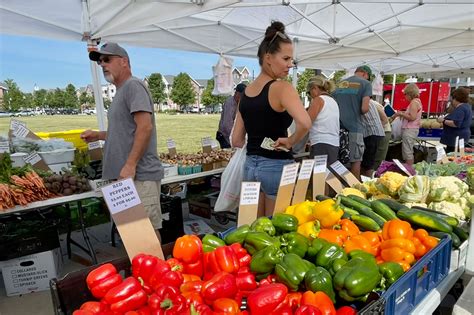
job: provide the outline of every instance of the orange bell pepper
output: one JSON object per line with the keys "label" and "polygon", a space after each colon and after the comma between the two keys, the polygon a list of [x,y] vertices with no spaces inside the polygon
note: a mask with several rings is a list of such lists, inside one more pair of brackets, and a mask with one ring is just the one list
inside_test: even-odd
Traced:
{"label": "orange bell pepper", "polygon": [[178,238],[177,239],[173,248],[173,257],[177,259],[182,262],[184,268],[183,272],[189,274],[193,274],[198,276],[202,276],[203,272],[202,257],[203,259],[203,248],[201,240],[198,236],[194,235],[185,235]]}
{"label": "orange bell pepper", "polygon": [[369,231],[364,231],[366,232],[362,232],[360,235],[368,240],[370,244],[371,248],[370,253],[371,253],[375,256],[379,255],[380,251],[380,243],[381,245],[380,233]]}
{"label": "orange bell pepper", "polygon": [[370,243],[366,238],[361,235],[356,235],[351,237],[345,241],[343,246],[346,253],[350,253],[352,251],[358,249],[362,250],[365,252],[373,254],[372,251]]}
{"label": "orange bell pepper", "polygon": [[301,300],[300,305],[311,305],[315,306],[320,310],[323,315],[336,315],[336,310],[334,305],[332,301],[326,293],[319,291],[314,293],[311,291],[307,291],[303,293]]}
{"label": "orange bell pepper", "polygon": [[412,239],[413,244],[414,243],[416,250],[414,254],[414,255],[417,259],[421,257],[425,254],[426,254],[427,250],[426,246],[422,243],[420,239],[414,236]]}
{"label": "orange bell pepper", "polygon": [[430,250],[438,244],[439,240],[434,237],[430,236],[426,230],[422,229],[417,229],[414,234],[414,237],[418,238],[421,242],[426,248],[426,252]]}
{"label": "orange bell pepper", "polygon": [[[415,258],[416,248],[412,240],[407,239],[403,238],[396,238],[383,241],[380,246],[381,250],[381,257],[386,261],[391,261],[399,263],[404,263],[410,265],[415,262]],[[402,265],[402,267],[406,268],[406,265]]]}
{"label": "orange bell pepper", "polygon": [[411,227],[410,223],[398,219],[394,219],[384,223],[382,234],[383,239],[386,240],[394,238],[405,238],[409,239],[413,237],[413,230]]}
{"label": "orange bell pepper", "polygon": [[348,236],[347,232],[342,230],[322,229],[321,229],[318,235],[318,238],[324,239],[328,241],[329,242],[337,244],[341,246],[343,246],[343,244],[346,240]]}
{"label": "orange bell pepper", "polygon": [[349,236],[359,235],[360,231],[357,225],[352,221],[348,219],[341,219],[338,226],[340,230],[345,231],[346,231]]}

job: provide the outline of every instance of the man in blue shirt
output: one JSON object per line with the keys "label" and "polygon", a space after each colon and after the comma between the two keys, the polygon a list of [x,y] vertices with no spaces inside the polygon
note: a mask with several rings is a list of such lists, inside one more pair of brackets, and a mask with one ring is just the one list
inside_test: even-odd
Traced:
{"label": "man in blue shirt", "polygon": [[349,131],[350,171],[360,180],[360,173],[361,163],[364,152],[363,127],[361,116],[369,111],[369,103],[372,92],[372,87],[369,81],[372,74],[371,68],[365,65],[357,68],[354,75],[340,82],[337,87],[334,93],[334,97],[339,105],[341,126]]}

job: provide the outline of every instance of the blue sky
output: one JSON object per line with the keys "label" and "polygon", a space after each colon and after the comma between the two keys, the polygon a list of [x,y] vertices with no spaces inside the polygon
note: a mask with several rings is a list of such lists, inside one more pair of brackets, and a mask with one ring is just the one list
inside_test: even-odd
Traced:
{"label": "blue sky", "polygon": [[[30,37],[11,36],[1,34],[0,39],[0,80],[13,79],[23,92],[32,92],[35,84],[40,88],[50,89],[58,87],[63,88],[71,82],[76,88],[92,83],[86,42],[61,41]],[[133,75],[142,78],[155,72],[165,75],[175,75],[184,71],[196,79],[208,79],[212,77],[212,66],[218,62],[218,55],[151,48],[144,48],[124,45],[128,52],[131,60]],[[245,66],[257,76],[260,70],[257,59],[243,58],[234,58],[234,66]],[[103,85],[105,80],[101,78]]]}

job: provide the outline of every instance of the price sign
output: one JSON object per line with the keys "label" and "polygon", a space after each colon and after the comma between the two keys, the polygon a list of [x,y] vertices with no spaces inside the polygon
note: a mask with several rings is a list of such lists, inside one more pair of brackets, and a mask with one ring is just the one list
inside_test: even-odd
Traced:
{"label": "price sign", "polygon": [[88,150],[101,149],[102,149],[103,145],[103,141],[100,140],[98,141],[88,143]]}
{"label": "price sign", "polygon": [[293,196],[292,204],[302,203],[306,198],[307,191],[312,173],[314,164],[314,159],[309,159],[304,161],[303,159],[302,164],[296,185]]}
{"label": "price sign", "polygon": [[447,160],[447,156],[444,147],[442,145],[438,145],[436,146],[437,154],[437,160],[436,158],[437,163],[444,162],[448,161]]}
{"label": "price sign", "polygon": [[296,178],[298,173],[299,163],[294,163],[283,166],[283,169],[276,200],[275,203],[275,207],[273,210],[273,214],[285,212],[283,211],[290,205],[292,198],[295,185]]}
{"label": "price sign", "polygon": [[349,172],[349,170],[339,161],[337,161],[332,164],[331,163],[331,168],[338,174],[341,176],[345,175],[344,174]]}
{"label": "price sign", "polygon": [[339,161],[337,161],[330,165],[330,166],[334,172],[344,179],[344,180],[350,187],[359,183],[360,183],[360,181]]}
{"label": "price sign", "polygon": [[456,158],[458,156],[459,148],[459,136],[456,136],[455,141],[455,149],[454,154]]}
{"label": "price sign", "polygon": [[26,127],[26,123],[13,119],[10,122],[10,130],[14,130],[20,125],[24,127]]}
{"label": "price sign", "polygon": [[211,137],[207,136],[207,137],[202,138],[202,145],[203,147],[208,146],[212,146],[212,141]]}
{"label": "price sign", "polygon": [[24,162],[28,164],[34,165],[41,161],[42,159],[40,155],[36,152],[33,152],[28,155],[23,157]]}
{"label": "price sign", "polygon": [[117,182],[110,185],[102,188],[103,196],[111,213],[111,214],[115,214],[138,205],[141,203],[141,202],[132,179],[129,178],[122,181]]}
{"label": "price sign", "polygon": [[260,182],[242,182],[241,191],[240,201],[240,205],[258,205],[259,200],[260,188]]}
{"label": "price sign", "polygon": [[327,155],[321,155],[319,156],[315,156],[314,159],[315,163],[313,171],[313,173],[325,173],[327,168]]}
{"label": "price sign", "polygon": [[465,147],[464,138],[460,138],[462,139],[459,139],[459,151],[462,157],[463,156],[465,155]]}
{"label": "price sign", "polygon": [[299,164],[300,163],[293,163],[284,166],[280,183],[280,186],[290,185],[295,183],[297,175]]}
{"label": "price sign", "polygon": [[0,154],[5,153],[9,153],[10,151],[9,142],[7,141],[0,141]]}
{"label": "price sign", "polygon": [[167,148],[169,149],[176,148],[176,144],[174,140],[172,139],[167,139]]}
{"label": "price sign", "polygon": [[411,176],[411,174],[403,164],[397,159],[393,159],[393,161],[406,175]]}
{"label": "price sign", "polygon": [[30,131],[24,126],[22,125],[17,125],[15,129],[12,130],[12,134],[16,137],[21,138],[26,138]]}
{"label": "price sign", "polygon": [[305,180],[310,179],[315,161],[316,160],[310,159],[306,160],[303,160],[302,163],[301,169],[299,175],[298,180]]}

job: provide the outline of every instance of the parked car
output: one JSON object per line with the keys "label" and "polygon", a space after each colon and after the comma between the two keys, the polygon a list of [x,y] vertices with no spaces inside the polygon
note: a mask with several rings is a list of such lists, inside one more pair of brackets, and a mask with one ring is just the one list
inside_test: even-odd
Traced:
{"label": "parked car", "polygon": [[21,110],[23,111],[14,112],[13,115],[15,117],[22,117],[29,116],[33,116],[36,114],[31,110]]}
{"label": "parked car", "polygon": [[12,113],[4,111],[0,111],[0,117],[11,117],[12,115]]}
{"label": "parked car", "polygon": [[95,108],[93,109],[85,109],[84,108],[83,113],[89,115],[94,115],[96,114],[96,110]]}

